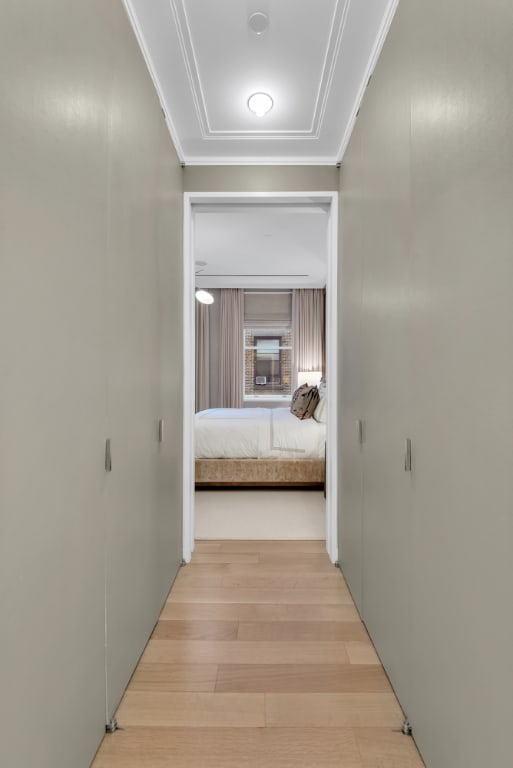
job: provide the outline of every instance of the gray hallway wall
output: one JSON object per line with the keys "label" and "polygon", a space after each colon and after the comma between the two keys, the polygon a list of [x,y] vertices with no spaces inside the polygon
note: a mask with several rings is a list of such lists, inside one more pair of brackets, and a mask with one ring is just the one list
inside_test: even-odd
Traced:
{"label": "gray hallway wall", "polygon": [[[158,100],[121,2],[50,0],[46,2],[4,2],[0,32],[1,66],[0,223],[0,614],[0,764],[14,768],[88,768],[104,730],[106,714],[105,643],[106,560],[109,564],[107,591],[112,606],[107,646],[118,667],[108,664],[110,710],[114,707],[156,619],[181,559],[181,414],[174,404],[180,398],[182,369],[181,308],[182,172],[164,122]],[[113,442],[113,472],[104,472],[104,440],[109,434]],[[166,418],[166,442],[159,447],[156,437],[158,417]],[[130,631],[130,643],[124,643],[124,627]]]}
{"label": "gray hallway wall", "polygon": [[[402,0],[368,90],[341,170],[341,388],[342,406],[340,415],[342,499],[339,546],[343,570],[413,728],[413,733],[428,768],[502,768],[511,762],[513,612],[510,607],[513,587],[513,233],[511,210],[513,195],[513,62],[511,51],[513,8],[506,0],[488,2]],[[413,473],[404,472],[404,438],[413,439]],[[359,447],[354,422],[364,420],[364,444]]]}
{"label": "gray hallway wall", "polygon": [[221,166],[189,166],[184,168],[184,192],[277,192],[334,191],[338,190],[339,172],[335,166]]}

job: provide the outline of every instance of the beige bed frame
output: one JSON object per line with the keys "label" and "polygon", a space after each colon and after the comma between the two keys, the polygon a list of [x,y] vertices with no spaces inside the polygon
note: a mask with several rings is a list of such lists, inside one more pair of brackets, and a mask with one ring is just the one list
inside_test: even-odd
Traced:
{"label": "beige bed frame", "polygon": [[291,460],[273,459],[195,459],[195,478],[196,488],[232,486],[243,487],[295,487],[324,488],[325,480],[325,459],[295,459]]}

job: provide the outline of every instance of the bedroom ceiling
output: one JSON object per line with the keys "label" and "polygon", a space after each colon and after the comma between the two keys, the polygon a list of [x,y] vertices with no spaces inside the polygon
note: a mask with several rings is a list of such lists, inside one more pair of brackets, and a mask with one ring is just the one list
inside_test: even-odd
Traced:
{"label": "bedroom ceiling", "polygon": [[[341,160],[363,93],[389,27],[398,0],[212,0],[124,0],[158,92],[174,142],[181,160],[187,164],[239,164],[256,163],[305,164],[335,164]],[[273,109],[260,118],[248,110],[248,99],[255,92],[265,92],[273,98]]]}
{"label": "bedroom ceiling", "polygon": [[326,205],[252,205],[213,206],[194,206],[194,249],[196,284],[197,288],[210,288],[231,287],[279,289],[324,287],[326,283],[328,242],[328,223],[329,217]]}

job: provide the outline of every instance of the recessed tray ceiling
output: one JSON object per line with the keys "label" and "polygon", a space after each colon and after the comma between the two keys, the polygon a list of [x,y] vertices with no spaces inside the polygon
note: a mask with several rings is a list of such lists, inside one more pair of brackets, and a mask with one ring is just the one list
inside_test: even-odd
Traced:
{"label": "recessed tray ceiling", "polygon": [[[398,0],[318,0],[314,3],[302,0],[159,0],[124,0],[154,80],[180,158],[187,164],[264,163],[299,163],[334,164],[340,160],[348,140],[360,101],[391,21]],[[274,106],[264,117],[257,117],[247,107],[248,98],[257,91],[271,94]],[[248,22],[251,14],[258,11],[267,14],[270,24],[260,35],[252,31]]]}

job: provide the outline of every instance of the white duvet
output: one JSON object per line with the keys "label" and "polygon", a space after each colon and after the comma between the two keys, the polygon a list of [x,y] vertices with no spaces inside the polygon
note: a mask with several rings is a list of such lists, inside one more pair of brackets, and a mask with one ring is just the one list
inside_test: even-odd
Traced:
{"label": "white duvet", "polygon": [[248,408],[244,409],[209,409],[195,414],[195,458],[325,458],[325,425],[317,422],[313,418],[300,420],[290,412],[288,408]]}

